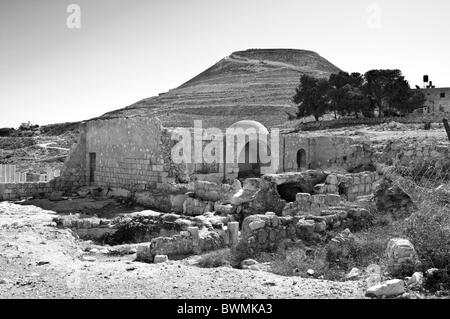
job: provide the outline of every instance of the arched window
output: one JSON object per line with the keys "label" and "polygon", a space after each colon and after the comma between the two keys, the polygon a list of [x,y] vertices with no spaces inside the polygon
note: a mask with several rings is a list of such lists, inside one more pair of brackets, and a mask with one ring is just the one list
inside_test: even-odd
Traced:
{"label": "arched window", "polygon": [[306,151],[303,149],[299,149],[297,153],[297,167],[299,170],[302,169],[306,168],[307,164],[306,157]]}

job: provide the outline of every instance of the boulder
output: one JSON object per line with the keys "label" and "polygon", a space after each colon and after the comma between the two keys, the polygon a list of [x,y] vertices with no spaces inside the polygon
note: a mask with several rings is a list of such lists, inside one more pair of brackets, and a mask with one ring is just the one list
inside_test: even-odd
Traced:
{"label": "boulder", "polygon": [[256,260],[252,259],[246,259],[241,262],[241,266],[244,270],[245,269],[253,265],[255,265],[259,263]]}
{"label": "boulder", "polygon": [[351,280],[358,279],[361,275],[361,271],[357,268],[352,268],[352,270],[346,275],[346,279]]}
{"label": "boulder", "polygon": [[262,228],[265,227],[265,221],[263,220],[255,220],[257,221],[252,221],[254,222],[249,223],[249,226],[250,230],[254,231]]}
{"label": "boulder", "polygon": [[51,201],[61,201],[63,199],[63,195],[64,193],[60,191],[55,191],[50,194],[48,199]]}
{"label": "boulder", "polygon": [[230,204],[221,204],[218,202],[217,201],[214,205],[214,211],[220,214],[227,215],[235,214],[236,212],[236,207]]}
{"label": "boulder", "polygon": [[187,197],[183,204],[183,214],[190,215],[201,215],[207,211],[208,209],[208,202],[205,202],[199,199],[195,198]]}
{"label": "boulder", "polygon": [[395,297],[401,295],[405,292],[405,288],[403,280],[397,279],[393,279],[371,287],[366,291],[366,297],[372,297],[376,298],[387,297],[387,298],[391,297]]}
{"label": "boulder", "polygon": [[131,191],[125,189],[119,188],[112,188],[107,194],[108,197],[118,198],[122,198],[126,199],[131,197]]}
{"label": "boulder", "polygon": [[398,238],[392,238],[388,243],[386,251],[388,268],[388,271],[394,274],[401,272],[410,272],[412,273],[414,269],[419,263],[418,256],[414,247],[410,241],[406,239]]}
{"label": "boulder", "polygon": [[325,184],[318,184],[313,187],[313,190],[316,195],[317,194],[325,194],[327,189]]}
{"label": "boulder", "polygon": [[154,263],[163,263],[168,261],[168,256],[166,255],[157,255],[155,256],[154,257]]}
{"label": "boulder", "polygon": [[79,196],[83,198],[86,197],[91,193],[91,189],[88,187],[83,187],[77,190],[78,197]]}
{"label": "boulder", "polygon": [[435,291],[446,290],[450,289],[450,275],[448,270],[444,269],[431,268],[433,269],[428,269],[425,274],[424,287],[426,289],[431,291]]}
{"label": "boulder", "polygon": [[422,286],[424,277],[422,272],[416,272],[408,279],[407,286],[411,288],[418,288]]}

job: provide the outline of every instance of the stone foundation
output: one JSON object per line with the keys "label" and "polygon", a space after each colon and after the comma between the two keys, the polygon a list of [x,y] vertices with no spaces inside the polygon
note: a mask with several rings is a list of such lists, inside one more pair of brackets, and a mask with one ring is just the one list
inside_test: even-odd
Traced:
{"label": "stone foundation", "polygon": [[354,206],[349,208],[344,206],[322,211],[319,215],[295,216],[277,216],[273,213],[267,213],[264,215],[253,215],[246,218],[242,225],[241,240],[239,244],[247,249],[252,254],[261,251],[275,250],[281,242],[287,239],[295,240],[299,239],[307,241],[319,240],[330,230],[338,230],[348,228],[358,228],[366,224],[370,217],[369,213],[366,209]]}

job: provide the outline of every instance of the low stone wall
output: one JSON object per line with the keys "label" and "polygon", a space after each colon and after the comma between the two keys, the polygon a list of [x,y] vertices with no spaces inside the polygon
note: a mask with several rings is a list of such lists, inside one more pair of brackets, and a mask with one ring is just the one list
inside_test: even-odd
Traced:
{"label": "low stone wall", "polygon": [[110,235],[114,234],[118,230],[114,226],[112,220],[96,218],[85,218],[81,219],[78,215],[70,215],[66,216],[59,216],[53,219],[59,228],[69,228],[81,238],[90,239],[100,239],[106,235]]}
{"label": "low stone wall", "polygon": [[[225,229],[225,225],[235,220],[230,216],[219,216],[212,213],[194,217],[177,215],[172,213],[166,214],[149,210],[133,213],[111,219],[101,219],[96,217],[88,218],[81,218],[79,214],[60,216],[53,218],[59,228],[70,228],[82,237],[90,237],[90,239],[101,239],[102,233],[94,231],[99,228],[104,229],[109,229],[108,234],[117,236],[109,239],[113,241],[127,241],[136,243],[149,241],[157,237],[170,237],[183,231],[187,231],[189,227],[196,227],[205,231],[220,231]],[[85,230],[91,230],[86,233]]]}
{"label": "low stone wall", "polygon": [[182,256],[220,249],[227,247],[236,246],[238,241],[238,222],[231,222],[225,229],[205,232],[201,232],[198,227],[190,227],[185,231],[181,231],[180,234],[169,237],[160,237],[152,239],[150,243],[145,243],[138,246],[136,261],[153,262],[156,255],[165,255],[172,257]]}
{"label": "low stone wall", "polygon": [[157,255],[165,255],[169,256],[188,255],[200,250],[199,245],[198,228],[192,227],[187,231],[183,231],[178,235],[170,237],[160,237],[152,239],[150,243],[142,244],[138,246],[136,260],[146,262],[153,262],[154,257]]}
{"label": "low stone wall", "polygon": [[366,209],[355,206],[350,207],[338,207],[331,209],[322,211],[320,215],[296,216],[277,216],[273,213],[267,213],[264,215],[253,215],[246,218],[242,225],[241,239],[239,243],[239,247],[244,247],[251,254],[262,251],[275,250],[282,241],[289,239],[294,240],[299,239],[307,241],[321,240],[328,230],[351,229],[361,229],[366,224],[370,217],[369,213]]}
{"label": "low stone wall", "polygon": [[51,198],[54,193],[61,193],[57,196],[59,196],[64,193],[74,191],[78,186],[78,184],[74,184],[73,182],[64,180],[61,178],[57,178],[49,182],[43,183],[10,183],[0,184],[0,201],[13,200],[19,200],[23,198],[32,197],[44,197]]}
{"label": "low stone wall", "polygon": [[302,123],[297,126],[297,129],[301,131],[309,131],[329,129],[339,128],[348,126],[363,125],[377,125],[385,123],[394,122],[405,124],[418,124],[426,122],[442,122],[442,120],[445,116],[445,114],[440,114],[436,115],[412,115],[404,117],[360,118],[359,119],[353,118],[345,118],[336,120],[313,122]]}
{"label": "low stone wall", "polygon": [[344,195],[348,201],[355,201],[358,196],[363,196],[371,194],[374,192],[379,182],[382,177],[376,172],[360,172],[362,173],[350,174],[331,174],[327,176],[325,183],[316,185],[314,192],[326,194],[335,194]]}
{"label": "low stone wall", "polygon": [[396,161],[403,165],[418,164],[426,162],[434,162],[438,168],[450,165],[450,142],[434,139],[406,139],[404,140],[399,140],[393,141],[386,146],[384,150],[382,159],[386,162],[392,161]]}
{"label": "low stone wall", "polygon": [[339,205],[341,201],[341,197],[339,195],[335,194],[312,195],[308,193],[298,193],[296,197],[296,202],[288,203],[283,210],[283,216],[290,216],[312,214],[319,214],[322,210],[326,210],[330,207],[334,207]]}

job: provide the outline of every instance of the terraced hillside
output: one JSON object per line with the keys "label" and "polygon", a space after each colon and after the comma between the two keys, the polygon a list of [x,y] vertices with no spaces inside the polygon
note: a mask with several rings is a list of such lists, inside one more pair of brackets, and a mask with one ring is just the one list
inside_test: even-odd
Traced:
{"label": "terraced hillside", "polygon": [[161,95],[145,99],[125,108],[104,114],[101,118],[106,118],[137,115],[158,116],[163,122],[165,126],[192,126],[195,119],[203,119],[203,127],[217,127],[224,128],[239,120],[248,119],[256,120],[269,127],[279,126],[288,120],[286,112],[294,113],[296,109],[290,100],[302,74],[306,74],[318,77],[328,77],[333,73],[337,73],[339,69],[316,53],[311,51],[287,49],[252,49],[244,51],[234,52],[194,78],[179,87]]}

